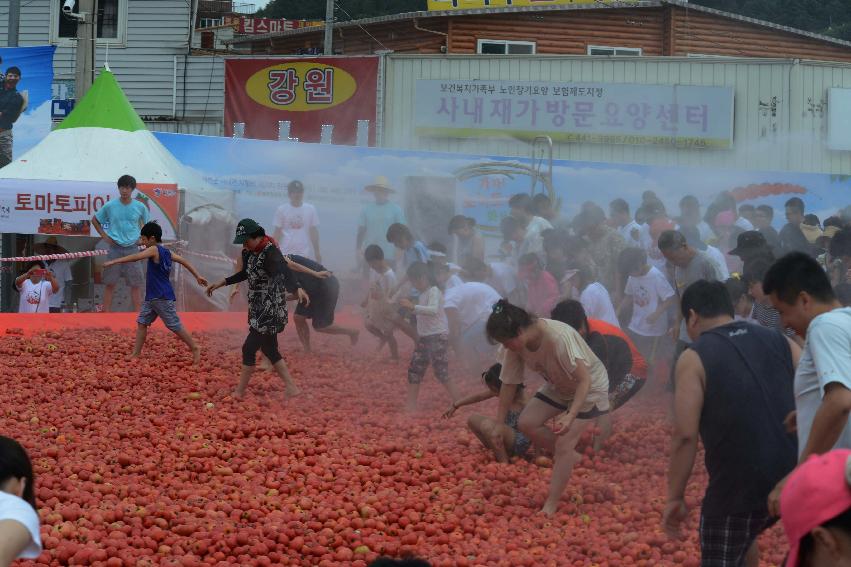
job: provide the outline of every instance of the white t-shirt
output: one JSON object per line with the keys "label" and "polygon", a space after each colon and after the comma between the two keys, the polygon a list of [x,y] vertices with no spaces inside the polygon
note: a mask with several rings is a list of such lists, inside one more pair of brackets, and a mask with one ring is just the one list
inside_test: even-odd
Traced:
{"label": "white t-shirt", "polygon": [[444,309],[457,309],[462,333],[478,322],[489,317],[495,304],[500,300],[500,295],[490,286],[484,283],[476,282],[468,282],[446,291],[444,301]]}
{"label": "white t-shirt", "polygon": [[719,281],[725,281],[731,276],[727,264],[727,259],[723,253],[716,247],[708,245],[705,251],[707,255],[716,265],[719,275]]}
{"label": "white t-shirt", "polygon": [[[805,449],[815,416],[822,402],[826,385],[835,382],[851,390],[851,308],[839,308],[819,316],[812,320],[808,328],[806,342],[795,375],[794,385],[799,455]],[[834,448],[851,449],[851,422],[846,424]]]}
{"label": "white t-shirt", "polygon": [[371,290],[376,290],[382,293],[385,298],[389,297],[390,294],[397,285],[397,278],[393,269],[389,268],[383,273],[379,273],[372,269],[370,269],[369,276],[369,285]]}
{"label": "white t-shirt", "polygon": [[487,283],[491,285],[494,289],[504,297],[507,297],[514,292],[518,285],[518,280],[516,271],[510,264],[503,262],[495,262],[490,264],[492,274],[490,279]]}
{"label": "white t-shirt", "polygon": [[19,313],[49,313],[50,304],[50,300],[53,295],[52,285],[48,280],[43,279],[37,284],[33,284],[29,277],[21,285],[19,289],[20,294],[19,307]]}
{"label": "white t-shirt", "polygon": [[24,500],[12,494],[0,491],[0,521],[14,520],[18,522],[24,526],[30,534],[31,538],[30,545],[20,554],[19,558],[30,559],[34,559],[40,556],[42,549],[39,527],[39,519],[37,514],[30,504]]}
{"label": "white t-shirt", "polygon": [[47,267],[53,274],[58,284],[59,288],[57,292],[50,297],[50,308],[61,308],[64,297],[64,291],[66,283],[73,280],[69,262],[65,260],[57,260]]}
{"label": "white t-shirt", "polygon": [[[646,248],[645,241],[643,237],[645,233],[641,229],[640,225],[633,220],[617,229],[626,242],[627,246],[630,247]],[[646,237],[649,239],[649,232]]]}
{"label": "white t-shirt", "polygon": [[606,288],[600,282],[594,282],[586,287],[582,292],[579,299],[589,319],[602,320],[616,327],[621,328],[609,294]]}
{"label": "white t-shirt", "polygon": [[464,284],[464,281],[456,274],[451,274],[444,285],[445,292],[458,287]]}
{"label": "white t-shirt", "polygon": [[667,329],[667,317],[664,313],[651,325],[647,320],[648,316],[656,311],[660,303],[665,301],[675,294],[675,292],[665,276],[656,267],[651,267],[646,275],[637,277],[629,276],[625,289],[625,293],[633,297],[633,312],[631,321],[628,328],[639,335],[653,337],[665,335]]}
{"label": "white t-shirt", "polygon": [[526,227],[526,232],[527,238],[532,237],[540,237],[541,233],[545,230],[554,228],[551,223],[542,217],[534,216]]}
{"label": "white t-shirt", "polygon": [[310,228],[319,227],[318,215],[314,206],[305,202],[299,207],[293,207],[289,202],[278,207],[274,219],[275,230],[282,230],[283,236],[279,245],[284,254],[294,254],[313,259],[315,256],[312,243],[310,239]]}
{"label": "white t-shirt", "polygon": [[436,335],[444,335],[449,333],[447,317],[445,316],[443,295],[438,287],[432,286],[420,295],[417,304],[414,309],[416,316],[418,336],[422,337]]}

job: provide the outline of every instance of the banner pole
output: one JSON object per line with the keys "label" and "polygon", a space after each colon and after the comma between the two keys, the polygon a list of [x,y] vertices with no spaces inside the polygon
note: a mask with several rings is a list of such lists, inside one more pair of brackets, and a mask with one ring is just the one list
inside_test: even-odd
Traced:
{"label": "banner pole", "polygon": [[334,11],[334,0],[326,0],[326,14],[324,34],[324,49],[323,51],[324,55],[329,56],[333,55],[333,33]]}
{"label": "banner pole", "polygon": [[10,0],[9,6],[7,36],[7,47],[18,47],[19,31],[19,24],[20,16],[21,0]]}

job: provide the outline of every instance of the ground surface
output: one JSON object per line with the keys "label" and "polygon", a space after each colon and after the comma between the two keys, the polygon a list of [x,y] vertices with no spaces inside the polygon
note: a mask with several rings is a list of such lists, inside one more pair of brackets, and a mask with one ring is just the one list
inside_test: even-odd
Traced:
{"label": "ground surface", "polygon": [[[152,332],[143,362],[125,362],[132,335],[105,329],[0,337],[0,432],[18,438],[29,451],[35,466],[45,551],[38,564],[163,565],[237,564],[242,565],[363,565],[379,554],[424,556],[436,565],[697,565],[696,510],[692,511],[684,543],[670,543],[658,528],[664,502],[668,444],[667,398],[652,386],[615,415],[617,432],[602,453],[582,460],[555,519],[538,516],[550,470],[522,461],[507,465],[494,464],[465,428],[466,417],[473,412],[493,413],[494,403],[460,411],[451,421],[440,418],[449,401],[430,376],[422,391],[420,415],[409,417],[403,414],[405,364],[388,364],[364,351],[352,352],[346,339],[316,340],[317,355],[305,356],[294,347],[294,329],[286,329],[283,348],[304,396],[284,402],[282,384],[268,372],[256,375],[242,403],[228,396],[235,383],[241,334],[233,331],[198,334],[205,353],[201,368],[190,368],[188,352],[170,334]],[[764,565],[780,564],[786,546],[777,528],[762,539]],[[697,505],[705,480],[701,461],[689,490],[690,505]],[[466,381],[465,391],[480,387],[474,379]]]}

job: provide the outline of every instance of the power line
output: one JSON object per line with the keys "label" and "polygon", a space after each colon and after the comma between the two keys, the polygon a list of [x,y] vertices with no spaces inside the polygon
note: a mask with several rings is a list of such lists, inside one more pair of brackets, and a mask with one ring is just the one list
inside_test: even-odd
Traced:
{"label": "power line", "polygon": [[[384,50],[389,51],[389,49],[379,40],[367,30],[360,24],[356,24],[360,29],[373,40]],[[335,6],[347,16],[351,21],[355,21],[355,18],[339,4],[335,2]]]}

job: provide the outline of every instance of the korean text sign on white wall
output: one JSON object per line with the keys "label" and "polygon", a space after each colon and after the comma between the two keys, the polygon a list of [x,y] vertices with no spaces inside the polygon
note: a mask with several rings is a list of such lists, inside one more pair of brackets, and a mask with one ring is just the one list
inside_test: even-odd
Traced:
{"label": "korean text sign on white wall", "polygon": [[490,137],[530,138],[547,134],[558,142],[649,145],[723,149],[732,147],[734,100],[733,87],[627,84],[428,80],[420,79],[416,84],[415,125],[417,135],[428,137],[473,138]]}

